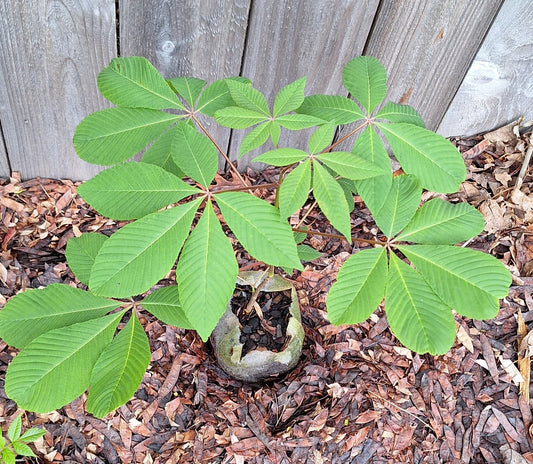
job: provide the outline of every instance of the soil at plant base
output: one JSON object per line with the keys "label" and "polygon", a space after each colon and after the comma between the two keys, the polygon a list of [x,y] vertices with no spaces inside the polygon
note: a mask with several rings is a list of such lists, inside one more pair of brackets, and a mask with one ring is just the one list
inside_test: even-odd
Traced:
{"label": "soil at plant base", "polygon": [[251,286],[237,284],[230,303],[232,311],[239,319],[241,326],[241,334],[240,341],[243,345],[241,358],[252,350],[281,352],[290,339],[285,335],[290,315],[289,309],[292,302],[290,290],[274,292],[266,292],[260,291],[256,301],[261,310],[262,318],[254,308],[246,314],[246,308],[252,296],[253,290]]}
{"label": "soil at plant base", "polygon": [[[528,330],[533,329],[533,178],[531,168],[519,188],[515,188],[530,140],[528,132],[517,137],[511,129],[495,133],[454,140],[467,165],[467,178],[459,192],[446,198],[471,203],[485,216],[486,230],[464,246],[493,254],[512,270],[514,280],[509,296],[502,301],[499,314],[492,320],[475,321],[456,315],[459,333],[454,347],[444,356],[416,355],[400,345],[389,329],[384,311],[378,309],[366,322],[351,326],[329,325],[325,307],[327,291],[334,281],[340,266],[360,245],[322,235],[308,236],[305,243],[323,253],[321,257],[305,264],[304,270],[289,276],[298,293],[306,336],[299,364],[284,377],[252,386],[232,379],[217,365],[217,360],[196,333],[164,325],[142,310],[139,318],[150,340],[152,359],[135,397],[101,421],[84,412],[85,395],[58,411],[47,414],[23,413],[23,429],[42,426],[47,432],[34,448],[38,458],[21,458],[21,462],[64,464],[90,463],[175,464],[180,463],[239,464],[347,463],[372,464],[510,463],[523,461],[506,458],[511,452],[533,462],[531,406],[520,393],[512,367],[517,366],[519,347],[517,316],[521,311]],[[123,225],[98,215],[77,195],[75,182],[40,178],[22,181],[14,174],[11,179],[0,179],[0,307],[20,290],[59,282],[83,288],[65,264],[64,250],[67,240],[83,231],[110,234]],[[6,396],[2,386],[6,368],[17,351],[0,340],[0,429],[5,437],[9,425],[20,411]],[[356,196],[351,228],[355,237],[377,240],[379,231],[360,198]],[[326,234],[336,233],[311,200],[289,222]],[[279,170],[243,174],[249,184],[276,182]],[[234,240],[240,270],[249,270],[263,267],[248,256]],[[271,203],[276,198],[273,189],[256,193]],[[157,287],[176,282],[172,272]],[[433,194],[424,192],[424,202]]]}

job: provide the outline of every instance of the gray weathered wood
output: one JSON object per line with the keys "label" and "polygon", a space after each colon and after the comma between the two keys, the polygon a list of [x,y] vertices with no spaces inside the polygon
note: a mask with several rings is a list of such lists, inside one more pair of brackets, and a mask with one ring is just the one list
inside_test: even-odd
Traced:
{"label": "gray weathered wood", "polygon": [[[253,3],[242,75],[251,79],[253,85],[263,92],[271,105],[275,95],[282,87],[303,76],[307,76],[306,94],[326,93],[337,94],[342,90],[342,68],[352,58],[362,53],[379,2],[375,0],[345,0],[341,2],[331,2],[331,0],[302,0],[297,2],[290,0],[257,0]],[[305,149],[309,135],[303,137],[299,134],[284,134],[280,142],[280,146],[289,145]],[[238,131],[233,134],[231,151],[234,159],[237,155],[240,144],[247,131]],[[239,163],[240,168],[246,166],[251,158],[259,154],[257,150],[243,157]],[[270,140],[263,149],[272,149]]]}
{"label": "gray weathered wood", "polygon": [[96,167],[83,162],[76,156],[72,143],[72,137],[78,122],[89,113],[105,106],[104,99],[99,95],[96,85],[97,74],[116,54],[115,13],[115,2],[111,0],[68,0],[49,2],[34,0],[22,2],[15,0],[0,1],[0,15],[3,24],[0,30],[0,72],[5,78],[0,94],[5,103],[1,108],[0,116],[7,149],[13,170],[20,171],[23,178],[47,175],[61,178],[84,179],[99,171]]}
{"label": "gray weathered wood", "polygon": [[523,115],[528,120],[533,119],[533,0],[506,0],[494,22],[439,127],[438,132],[445,136],[471,135],[501,126]]}
{"label": "gray weathered wood", "polygon": [[416,108],[421,114],[428,128],[434,130],[440,122],[470,65],[503,0],[449,0],[445,1],[425,0],[400,1],[396,0],[384,0],[381,5],[376,22],[373,28],[365,54],[378,58],[385,66],[388,73],[389,91],[388,98],[392,101],[406,103]]}
{"label": "gray weathered wood", "polygon": [[[164,77],[191,76],[203,79],[210,83],[218,79],[239,75],[244,47],[250,6],[250,0],[242,0],[238,2],[218,0],[204,0],[200,2],[160,0],[142,0],[134,2],[120,0],[120,44],[122,56],[141,55],[149,59]],[[211,134],[223,148],[227,149],[231,130],[214,125],[210,120],[202,119]]]}

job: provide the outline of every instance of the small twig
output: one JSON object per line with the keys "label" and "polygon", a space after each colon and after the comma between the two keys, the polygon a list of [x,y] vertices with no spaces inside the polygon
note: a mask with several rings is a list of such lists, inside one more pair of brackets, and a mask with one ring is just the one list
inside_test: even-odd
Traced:
{"label": "small twig", "polygon": [[533,145],[530,145],[527,151],[520,171],[514,188],[511,196],[512,198],[513,194],[520,189],[523,182],[523,180],[527,172],[533,151]]}
{"label": "small twig", "polygon": [[350,137],[358,131],[370,123],[367,120],[351,131],[346,135],[342,137],[337,141],[333,143],[322,151],[321,153],[325,153],[330,151],[335,147]]}
{"label": "small twig", "polygon": [[[330,238],[345,239],[343,235],[338,234],[334,234],[321,232],[309,230],[297,228],[292,228],[293,232],[297,232],[326,237]],[[351,240],[355,242],[365,243],[375,245],[385,246],[385,243],[377,240],[373,240],[360,238],[351,237]]]}
{"label": "small twig", "polygon": [[245,314],[249,314],[254,308],[260,319],[263,319],[263,315],[261,309],[257,303],[257,299],[259,295],[259,293],[264,287],[269,280],[264,278],[267,273],[269,274],[273,271],[273,267],[269,266],[263,273],[258,280],[260,283],[254,290],[248,303],[244,311]]}

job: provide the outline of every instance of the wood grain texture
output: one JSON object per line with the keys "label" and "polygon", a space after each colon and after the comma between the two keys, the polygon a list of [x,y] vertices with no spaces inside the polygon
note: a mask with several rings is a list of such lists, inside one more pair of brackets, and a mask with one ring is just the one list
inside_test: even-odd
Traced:
{"label": "wood grain texture", "polygon": [[533,0],[506,0],[503,5],[442,121],[437,132],[444,136],[472,135],[499,127],[523,115],[526,121],[533,120]]}
{"label": "wood grain texture", "polygon": [[23,178],[46,175],[60,178],[85,179],[97,172],[98,168],[83,162],[76,156],[72,143],[72,137],[78,122],[89,113],[105,106],[104,100],[99,94],[96,85],[97,74],[116,53],[115,26],[115,4],[113,0],[31,0],[23,2],[15,0],[5,0],[0,3],[0,15],[3,23],[0,29],[0,72],[3,76],[0,91],[0,98],[3,102],[0,115],[8,154],[13,170],[20,171]]}
{"label": "wood grain texture", "polygon": [[[306,95],[319,93],[337,94],[343,90],[341,73],[344,66],[350,59],[362,53],[379,2],[374,0],[345,0],[333,3],[329,0],[254,0],[252,8],[242,75],[251,79],[253,84],[264,93],[271,105],[276,94],[282,87],[297,79],[307,75]],[[283,131],[280,146],[290,146],[306,149],[310,131],[301,135]],[[263,147],[244,156],[238,163],[241,170],[248,165],[251,159],[263,151],[273,148],[270,141]],[[240,144],[247,131],[236,131],[232,137],[232,159],[236,158]],[[254,163],[252,167],[256,169],[258,165]]]}
{"label": "wood grain texture", "polygon": [[[250,0],[231,1],[217,0],[203,0],[199,3],[185,0],[141,0],[133,2],[121,0],[119,5],[120,17],[120,44],[122,56],[142,55],[150,61],[165,78],[184,76],[198,77],[210,83],[218,79],[239,75],[244,48],[250,5]],[[215,125],[208,117],[201,120],[220,146],[227,150],[231,130]]]}
{"label": "wood grain texture", "polygon": [[428,128],[433,130],[437,128],[482,42],[503,0],[449,0],[445,1],[423,0],[383,0],[365,52],[381,61],[387,70],[389,87],[388,99],[392,101],[406,103],[416,108],[421,114]]}

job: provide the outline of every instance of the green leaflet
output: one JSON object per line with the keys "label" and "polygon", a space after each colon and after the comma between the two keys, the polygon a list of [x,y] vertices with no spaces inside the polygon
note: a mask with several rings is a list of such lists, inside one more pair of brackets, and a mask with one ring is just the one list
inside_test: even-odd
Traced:
{"label": "green leaflet", "polygon": [[173,160],[176,164],[185,174],[199,183],[204,187],[208,187],[215,177],[218,167],[218,156],[217,149],[206,136],[196,131],[196,129],[185,123],[178,123],[176,127],[171,150]]}
{"label": "green leaflet", "polygon": [[315,126],[319,126],[325,123],[325,120],[314,116],[303,114],[286,114],[276,118],[276,122],[280,124],[283,127],[290,130],[299,130],[304,129]]}
{"label": "green leaflet", "polygon": [[20,415],[18,415],[15,419],[10,425],[8,429],[8,437],[11,442],[15,441],[19,439],[21,435],[22,424],[22,420]]}
{"label": "green leaflet", "polygon": [[132,397],[139,385],[150,361],[151,355],[149,343],[145,333],[133,310],[130,319],[126,325],[104,350],[94,365],[90,379],[90,388],[86,407],[88,411],[97,417],[102,418],[107,414],[125,403]]}
{"label": "green leaflet", "polygon": [[333,226],[351,243],[351,229],[349,208],[345,196],[341,187],[333,177],[318,163],[313,163],[313,194],[321,210]]}
{"label": "green leaflet", "polygon": [[209,85],[201,94],[198,100],[196,109],[203,114],[212,117],[214,116],[215,112],[223,108],[233,106],[237,106],[231,95],[227,85],[227,80],[232,80],[243,83],[249,84],[251,82],[248,79],[240,77],[231,77],[215,81]]}
{"label": "green leaflet", "polygon": [[368,56],[361,56],[353,59],[344,67],[342,75],[345,88],[350,92],[351,96],[358,100],[368,113],[370,115],[377,105],[385,98],[387,91],[386,82],[387,76],[384,66],[375,58]]}
{"label": "green leaflet", "polygon": [[250,131],[243,139],[240,146],[239,153],[239,158],[250,151],[264,144],[268,139],[272,125],[271,121],[264,123],[259,125]]}
{"label": "green leaflet", "polygon": [[286,218],[290,216],[296,211],[301,208],[308,198],[311,185],[311,163],[309,159],[299,165],[284,178],[279,190],[279,204],[280,214],[282,218]]}
{"label": "green leaflet", "polygon": [[95,260],[90,279],[90,289],[94,294],[123,298],[127,298],[147,291],[168,273],[175,262],[182,246],[189,233],[190,227],[196,211],[202,199],[197,200],[165,210],[153,213],[126,225],[113,234],[103,245]]}
{"label": "green leaflet", "polygon": [[[117,325],[125,312],[121,312],[52,330],[41,335],[30,343],[13,359],[6,372],[5,385],[6,394],[16,402],[20,408],[40,413],[45,413],[62,407],[81,395],[88,388],[92,368],[102,352],[111,341]],[[68,381],[58,381],[58,379],[68,379]]]}
{"label": "green leaflet", "polygon": [[418,272],[402,261],[392,252],[390,258],[388,279],[386,291],[386,304],[385,308],[388,322],[392,331],[405,346],[419,353],[429,352],[434,355],[446,353],[451,347],[455,339],[455,323],[450,307],[439,298]]}
{"label": "green leaflet", "polygon": [[92,113],[80,122],[76,129],[73,139],[73,143],[77,153],[80,158],[92,164],[113,165],[131,158],[182,117],[157,110],[145,108],[110,108]]}
{"label": "green leaflet", "polygon": [[142,158],[142,162],[156,165],[162,168],[178,177],[183,178],[185,175],[179,167],[175,163],[172,158],[172,142],[175,136],[176,126],[173,126],[159,137],[145,152]]}
{"label": "green leaflet", "polygon": [[373,248],[363,250],[353,255],[345,261],[338,273],[337,280],[331,288],[328,294],[326,304],[329,320],[334,324],[353,324],[365,321],[376,309],[384,297],[387,278],[387,254],[385,248]]}
{"label": "green leaflet", "polygon": [[88,292],[62,284],[52,284],[42,289],[30,289],[11,298],[0,312],[0,337],[9,345],[22,349],[39,336],[53,329],[60,329],[70,325],[101,317],[119,306],[119,302],[93,295]]}
{"label": "green leaflet", "polygon": [[184,106],[179,102],[176,96],[165,80],[147,59],[143,57],[134,56],[114,58],[109,65],[100,72],[97,82],[102,95],[117,106],[133,108],[140,108],[163,109],[171,108],[185,110]]}
{"label": "green leaflet", "polygon": [[187,318],[204,341],[206,341],[222,315],[233,293],[238,272],[238,267],[231,244],[225,235],[219,222],[213,210],[211,202],[207,201],[205,209],[199,221],[184,246],[176,270],[176,275],[179,291],[180,300]]}
{"label": "green leaflet", "polygon": [[179,300],[179,293],[177,285],[171,285],[156,290],[152,293],[145,297],[141,304],[149,313],[153,315],[166,324],[185,329],[194,329],[194,328],[187,318]]}
{"label": "green leaflet", "polygon": [[172,78],[167,81],[174,89],[188,104],[190,108],[193,108],[196,101],[201,93],[203,88],[207,84],[204,80],[192,77],[178,77],[176,78]]}
{"label": "green leaflet", "polygon": [[383,119],[390,122],[401,123],[407,123],[416,125],[425,129],[425,125],[420,115],[415,109],[408,105],[402,105],[392,102],[388,102],[374,117],[374,119]]}
{"label": "green leaflet", "polygon": [[392,176],[390,160],[385,147],[372,126],[367,126],[355,142],[352,152],[368,161],[373,165],[383,170],[383,175],[375,177],[355,181],[357,191],[371,212],[379,211],[385,200],[385,195],[390,189],[392,182]]}
{"label": "green leaflet", "polygon": [[197,189],[187,184],[179,178],[159,167],[151,164],[133,162],[129,162],[105,170],[78,187],[78,192],[82,198],[101,214],[116,220],[135,219],[146,215],[178,201],[186,197],[201,192]]}
{"label": "green leaflet", "polygon": [[300,260],[303,261],[311,261],[318,258],[322,256],[322,253],[319,252],[313,248],[305,244],[302,244],[297,246],[298,255]]}
{"label": "green leaflet", "polygon": [[345,152],[338,152],[328,152],[317,155],[315,157],[339,175],[349,179],[356,180],[366,179],[383,175],[385,170],[369,162],[363,158],[353,153]]}
{"label": "green leaflet", "polygon": [[88,285],[92,268],[97,254],[108,237],[102,234],[94,233],[85,233],[78,237],[73,237],[68,240],[65,252],[66,259],[70,268],[78,280],[86,285]]}
{"label": "green leaflet", "polygon": [[423,188],[433,191],[444,193],[454,192],[458,190],[460,183],[464,181],[466,174],[466,169],[461,154],[448,140],[430,131],[412,124],[398,123],[385,124],[381,123],[375,123],[385,136],[404,171],[417,177]]}
{"label": "green leaflet", "polygon": [[332,143],[333,139],[336,129],[336,125],[332,123],[326,123],[320,127],[310,136],[308,149],[310,154],[315,154],[319,152],[327,147]]}
{"label": "green leaflet", "polygon": [[262,113],[252,110],[235,106],[236,107],[229,107],[223,108],[217,111],[214,116],[217,123],[223,126],[235,129],[243,129],[268,120],[268,116],[266,116]]}
{"label": "green leaflet", "polygon": [[304,90],[306,81],[306,77],[297,80],[286,86],[276,95],[273,108],[273,117],[276,118],[282,114],[295,110],[304,102]]}
{"label": "green leaflet", "polygon": [[393,178],[391,187],[389,191],[386,195],[382,206],[379,210],[373,212],[376,223],[386,237],[391,238],[407,225],[419,207],[421,199],[422,190],[416,178],[406,175],[401,175]]}
{"label": "green leaflet", "polygon": [[412,262],[423,277],[439,297],[457,312],[463,316],[475,319],[486,319],[494,317],[499,309],[499,300],[507,295],[511,281],[511,276],[503,264],[490,255],[466,248],[442,245],[412,245],[397,247]]}
{"label": "green leaflet", "polygon": [[226,222],[244,248],[255,258],[268,264],[276,266],[303,270],[297,252],[292,236],[292,230],[289,224],[280,218],[279,210],[263,200],[244,192],[224,192],[216,195],[216,201]]}
{"label": "green leaflet", "polygon": [[309,157],[307,153],[301,150],[289,148],[281,148],[269,151],[268,151],[254,158],[253,162],[261,162],[275,166],[281,167],[282,166],[288,166],[303,160]]}
{"label": "green leaflet", "polygon": [[484,220],[482,215],[472,206],[466,203],[451,204],[439,198],[435,198],[425,203],[416,213],[412,219],[397,238],[398,241],[407,241],[425,244],[446,244],[451,245],[471,238],[482,232],[484,227]]}
{"label": "green leaflet", "polygon": [[243,83],[232,80],[227,80],[226,82],[232,98],[239,107],[262,114],[267,118],[270,118],[270,112],[265,98],[262,93],[251,86]]}
{"label": "green leaflet", "polygon": [[331,95],[313,95],[305,98],[304,103],[296,110],[298,113],[307,114],[333,123],[337,125],[342,124],[347,124],[365,118],[365,116],[359,107],[354,101],[344,97]]}

